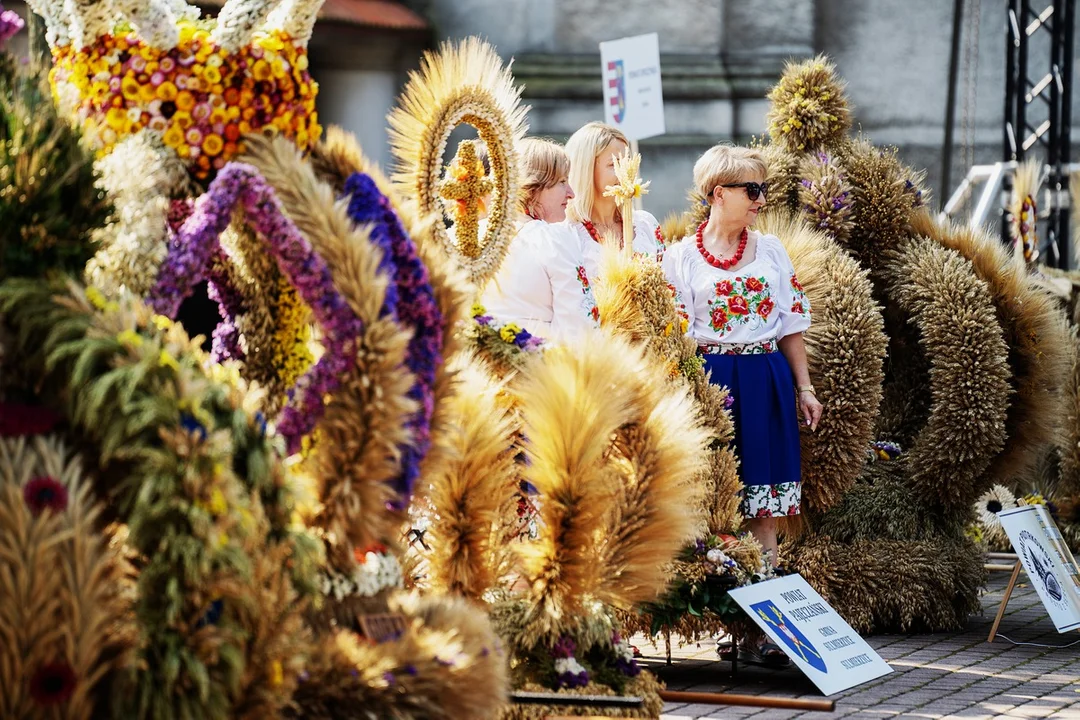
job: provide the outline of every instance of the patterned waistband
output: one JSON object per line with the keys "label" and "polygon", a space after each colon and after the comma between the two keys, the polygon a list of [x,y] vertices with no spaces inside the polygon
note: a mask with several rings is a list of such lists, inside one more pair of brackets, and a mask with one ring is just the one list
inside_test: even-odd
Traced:
{"label": "patterned waistband", "polygon": [[749,343],[724,343],[704,345],[699,345],[699,351],[703,354],[736,355],[750,355],[765,354],[777,352],[778,348],[778,344],[776,340],[770,340],[766,341]]}

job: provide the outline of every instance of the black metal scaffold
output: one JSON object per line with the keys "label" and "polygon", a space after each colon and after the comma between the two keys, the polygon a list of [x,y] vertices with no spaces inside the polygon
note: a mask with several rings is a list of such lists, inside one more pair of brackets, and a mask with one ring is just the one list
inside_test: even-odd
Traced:
{"label": "black metal scaffold", "polygon": [[[1050,3],[1027,0],[1007,0],[1006,82],[1003,132],[1004,162],[1020,162],[1033,155],[1042,157],[1047,173],[1046,186],[1049,191],[1048,217],[1039,221],[1050,250],[1045,262],[1057,267],[1068,268],[1071,253],[1069,228],[1070,214],[1069,189],[1071,128],[1073,45],[1075,30],[1075,0],[1054,0]],[[1011,175],[1006,175],[1003,183],[1006,194],[1012,189]],[[1002,235],[1008,237],[1008,218],[1003,216]]]}

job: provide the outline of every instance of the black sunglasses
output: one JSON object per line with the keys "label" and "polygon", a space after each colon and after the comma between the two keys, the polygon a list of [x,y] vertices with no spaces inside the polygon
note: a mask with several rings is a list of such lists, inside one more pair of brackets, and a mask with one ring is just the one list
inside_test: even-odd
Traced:
{"label": "black sunglasses", "polygon": [[745,187],[748,198],[752,202],[757,200],[761,196],[767,196],[769,189],[767,182],[760,183],[754,182],[741,182],[743,183],[724,184],[720,187],[730,188],[739,187]]}

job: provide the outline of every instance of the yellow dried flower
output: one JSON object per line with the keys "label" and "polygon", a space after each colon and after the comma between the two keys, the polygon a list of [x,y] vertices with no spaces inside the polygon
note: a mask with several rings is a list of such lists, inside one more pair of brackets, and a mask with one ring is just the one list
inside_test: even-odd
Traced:
{"label": "yellow dried flower", "polygon": [[521,331],[521,327],[515,323],[508,323],[501,328],[499,332],[500,337],[506,342],[509,343],[513,342]]}
{"label": "yellow dried flower", "polygon": [[117,334],[116,338],[118,342],[131,347],[136,348],[141,346],[143,342],[143,338],[133,329],[126,329]]}

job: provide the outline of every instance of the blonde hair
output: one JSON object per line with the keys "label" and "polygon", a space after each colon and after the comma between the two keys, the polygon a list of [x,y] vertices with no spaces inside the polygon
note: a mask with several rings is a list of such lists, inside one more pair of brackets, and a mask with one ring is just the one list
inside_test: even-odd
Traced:
{"label": "blonde hair", "polygon": [[569,181],[575,195],[567,207],[567,221],[578,222],[591,217],[595,200],[594,176],[595,160],[612,141],[620,141],[629,148],[629,142],[625,135],[615,127],[599,122],[590,122],[574,133],[567,142],[566,149],[570,163]]}
{"label": "blonde hair", "polygon": [[693,181],[695,190],[703,198],[708,198],[717,185],[736,183],[745,175],[754,174],[764,179],[768,173],[768,165],[763,155],[759,150],[726,144],[717,144],[702,154],[695,163],[693,170]]}
{"label": "blonde hair", "polygon": [[525,138],[518,147],[518,164],[521,181],[521,189],[517,206],[518,212],[525,215],[538,192],[552,187],[569,175],[570,161],[567,153],[563,147],[550,139],[540,138]]}

